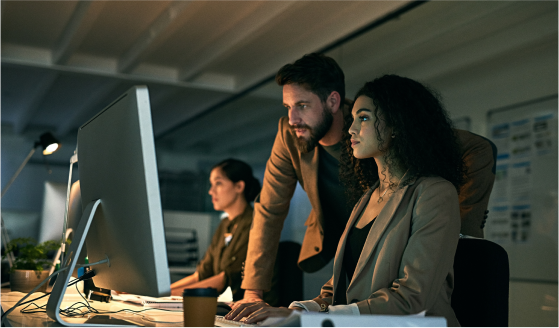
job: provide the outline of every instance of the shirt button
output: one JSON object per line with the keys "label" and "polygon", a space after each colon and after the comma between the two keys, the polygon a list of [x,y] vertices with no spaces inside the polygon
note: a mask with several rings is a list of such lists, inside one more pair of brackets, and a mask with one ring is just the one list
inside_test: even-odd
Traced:
{"label": "shirt button", "polygon": [[319,252],[319,247],[314,247],[314,250],[317,252]]}
{"label": "shirt button", "polygon": [[233,261],[237,260],[236,259],[236,257],[234,256],[230,259]]}

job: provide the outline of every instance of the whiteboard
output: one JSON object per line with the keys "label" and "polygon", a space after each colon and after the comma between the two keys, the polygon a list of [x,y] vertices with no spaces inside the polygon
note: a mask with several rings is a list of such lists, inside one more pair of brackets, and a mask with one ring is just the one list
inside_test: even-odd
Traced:
{"label": "whiteboard", "polygon": [[485,237],[502,245],[509,254],[511,280],[520,280],[538,282],[557,282],[558,270],[558,175],[557,115],[558,103],[557,94],[548,97],[488,112],[488,137],[496,144],[498,151],[496,170],[496,179],[489,203],[489,213],[485,231]]}

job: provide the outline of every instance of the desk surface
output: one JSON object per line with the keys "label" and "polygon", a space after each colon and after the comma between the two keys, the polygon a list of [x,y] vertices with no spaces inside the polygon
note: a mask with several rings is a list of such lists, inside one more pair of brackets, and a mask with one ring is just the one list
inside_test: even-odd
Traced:
{"label": "desk surface", "polygon": [[[122,312],[115,314],[110,314],[111,317],[116,319],[127,320],[142,326],[155,327],[161,326],[170,327],[183,327],[183,311],[163,311],[154,309],[150,309],[136,314]],[[22,313],[19,311],[27,305],[23,305],[18,307],[8,315],[9,323],[15,327],[34,327],[57,326],[59,324],[47,316],[46,312],[38,313]],[[144,309],[143,307],[135,304],[113,301],[110,303],[106,303],[95,301],[90,301],[91,306],[101,312],[109,311],[113,312],[126,309],[138,311]],[[11,292],[9,288],[2,288],[1,295],[1,304],[4,311],[6,311],[16,304],[27,293],[15,292]],[[84,301],[76,291],[76,289],[69,289],[65,296],[61,305],[62,308],[68,307],[77,302]],[[64,318],[62,319],[68,322],[77,324],[82,323],[95,316],[95,314],[88,314],[82,317]],[[49,297],[36,301],[37,306],[46,305]],[[43,293],[35,293],[29,297],[26,301],[43,295]]]}
{"label": "desk surface", "polygon": [[[290,323],[294,325],[301,325],[305,327],[311,327],[324,326],[325,320],[338,326],[369,327],[402,327],[407,326],[416,327],[420,326],[427,327],[439,327],[446,326],[446,319],[439,317],[422,317],[417,315],[403,316],[363,315],[358,316],[315,314],[301,314],[300,317]],[[183,327],[183,311],[162,311],[154,309],[150,309],[137,314],[127,313],[110,314],[113,319],[126,320],[141,326],[154,327]],[[8,315],[9,323],[15,327],[34,327],[59,326],[56,322],[48,317],[46,313],[24,313],[19,312],[25,305],[19,307]],[[108,303],[90,301],[90,305],[99,311],[109,311],[113,312],[125,309],[134,310],[143,310],[143,306],[115,301]],[[26,293],[12,292],[8,289],[2,288],[1,302],[2,308],[6,311],[16,304]],[[66,294],[61,305],[63,309],[83,300],[76,290],[71,287]],[[83,323],[96,315],[90,314],[83,317],[63,318],[66,322],[76,324]],[[48,299],[47,297],[36,302],[38,306],[46,304]],[[44,293],[34,293],[29,299],[40,297]]]}

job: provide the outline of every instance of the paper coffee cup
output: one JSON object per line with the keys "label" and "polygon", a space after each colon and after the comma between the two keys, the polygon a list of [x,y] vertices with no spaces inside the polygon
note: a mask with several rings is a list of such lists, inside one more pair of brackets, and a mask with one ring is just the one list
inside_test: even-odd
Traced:
{"label": "paper coffee cup", "polygon": [[212,288],[198,288],[194,289],[184,289],[183,294],[183,309],[184,327],[213,327],[214,325],[217,306],[217,299],[219,295],[216,289]]}

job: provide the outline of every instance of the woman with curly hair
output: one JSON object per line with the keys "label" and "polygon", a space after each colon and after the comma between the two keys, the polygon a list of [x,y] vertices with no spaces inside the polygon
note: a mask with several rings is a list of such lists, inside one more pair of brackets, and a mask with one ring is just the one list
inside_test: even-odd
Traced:
{"label": "woman with curly hair", "polygon": [[379,314],[400,315],[415,314],[426,310],[426,315],[445,317],[449,326],[459,325],[451,305],[451,296],[453,288],[453,263],[460,232],[460,219],[458,191],[464,180],[464,167],[459,146],[449,118],[437,96],[422,84],[410,79],[393,75],[386,75],[365,84],[358,93],[352,110],[346,121],[345,147],[341,157],[340,177],[350,200],[356,204],[340,240],[334,262],[333,276],[323,287],[319,296],[311,301],[293,302],[289,309],[273,308],[260,304],[261,308],[247,317],[246,322],[257,322],[267,317],[289,315],[293,310],[327,312],[337,314]]}

